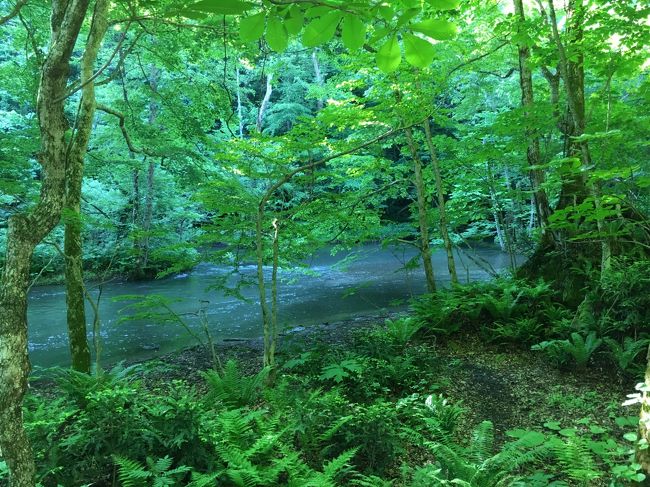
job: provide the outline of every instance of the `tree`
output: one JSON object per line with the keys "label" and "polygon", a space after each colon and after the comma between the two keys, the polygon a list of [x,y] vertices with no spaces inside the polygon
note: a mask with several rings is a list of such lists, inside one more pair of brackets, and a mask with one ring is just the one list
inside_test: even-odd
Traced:
{"label": "tree", "polygon": [[82,93],[70,151],[66,162],[67,180],[65,208],[66,212],[65,237],[65,265],[67,320],[73,370],[90,373],[90,351],[86,336],[85,293],[83,278],[83,261],[81,223],[81,203],[84,162],[91,133],[95,110],[95,63],[104,37],[108,27],[108,2],[104,0],[97,0],[94,7],[91,27],[81,61],[81,69],[80,88]]}
{"label": "tree", "polygon": [[37,104],[37,113],[41,138],[41,148],[38,156],[42,171],[40,196],[36,205],[26,212],[14,215],[9,218],[5,263],[0,294],[0,421],[3,425],[0,435],[0,447],[10,469],[10,484],[15,487],[33,486],[35,477],[35,468],[29,441],[24,430],[22,419],[22,400],[26,390],[30,366],[28,355],[26,309],[31,257],[35,247],[58,223],[65,203],[67,142],[66,133],[68,126],[64,111],[64,104],[67,93],[67,81],[72,53],[88,8],[89,0],[75,0],[67,1],[53,0],[51,7],[51,24],[50,47],[42,65]]}

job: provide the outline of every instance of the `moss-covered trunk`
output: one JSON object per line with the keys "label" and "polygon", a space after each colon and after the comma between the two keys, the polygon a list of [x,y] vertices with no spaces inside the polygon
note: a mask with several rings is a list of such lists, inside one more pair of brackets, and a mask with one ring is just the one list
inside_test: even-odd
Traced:
{"label": "moss-covered trunk", "polygon": [[85,302],[85,291],[83,279],[83,247],[81,217],[81,205],[84,159],[90,137],[95,110],[94,67],[100,47],[108,26],[108,0],[97,0],[94,8],[92,25],[82,59],[81,74],[82,92],[73,142],[67,162],[66,210],[68,217],[65,227],[65,265],[67,318],[69,341],[73,369],[89,374],[91,361],[86,329]]}
{"label": "moss-covered trunk", "polygon": [[65,137],[68,124],[64,114],[64,105],[70,58],[88,7],[89,0],[53,0],[51,4],[51,37],[50,48],[41,69],[37,105],[37,112],[41,142],[39,157],[42,173],[40,197],[35,206],[28,212],[12,216],[8,223],[6,258],[0,295],[0,426],[0,448],[10,470],[10,485],[14,487],[33,486],[35,482],[35,467],[30,445],[24,430],[22,419],[22,401],[26,391],[30,365],[28,354],[27,321],[27,295],[31,257],[35,247],[59,222],[65,200],[66,164],[67,141]]}

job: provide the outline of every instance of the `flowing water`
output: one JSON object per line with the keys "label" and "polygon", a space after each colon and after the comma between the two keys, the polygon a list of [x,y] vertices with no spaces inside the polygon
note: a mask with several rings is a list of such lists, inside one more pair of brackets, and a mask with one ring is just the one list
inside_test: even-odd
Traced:
{"label": "flowing water", "polygon": [[[112,282],[103,285],[99,305],[101,324],[102,363],[147,358],[195,344],[195,340],[178,324],[149,319],[127,320],[136,312],[127,306],[135,302],[116,298],[126,295],[151,296],[156,295],[175,300],[169,305],[198,333],[202,333],[197,311],[204,308],[211,332],[216,340],[259,337],[262,333],[259,301],[255,286],[242,291],[246,301],[209,289],[229,269],[202,263],[190,272],[165,279],[143,282]],[[385,248],[375,245],[367,245],[352,252],[331,256],[326,251],[316,254],[302,271],[279,271],[279,323],[282,328],[292,328],[345,319],[355,315],[379,314],[404,302],[411,297],[426,292],[422,269],[404,270],[404,264],[417,254],[411,247]],[[31,290],[28,310],[30,354],[33,364],[40,366],[68,365],[70,360],[67,344],[65,291],[63,286],[42,286]],[[508,266],[508,256],[494,249],[480,248],[469,254],[462,254],[457,264],[460,281],[488,279],[490,275],[476,261],[477,257],[498,271]],[[445,285],[449,282],[444,251],[437,249],[432,257],[439,285]],[[253,279],[257,273],[254,265],[240,268],[241,274]],[[92,308],[87,305],[88,323],[93,321]],[[96,297],[99,290],[90,286],[90,293]]]}

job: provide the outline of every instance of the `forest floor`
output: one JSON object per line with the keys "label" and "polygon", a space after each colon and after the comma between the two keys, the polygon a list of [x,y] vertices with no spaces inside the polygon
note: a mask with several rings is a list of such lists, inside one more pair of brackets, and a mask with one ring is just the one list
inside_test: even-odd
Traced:
{"label": "forest floor", "polygon": [[[597,363],[584,370],[559,370],[547,362],[542,355],[511,345],[487,344],[474,335],[461,335],[445,341],[416,341],[413,345],[427,347],[440,360],[440,393],[466,409],[460,429],[467,431],[486,419],[493,422],[497,439],[503,441],[505,432],[515,428],[542,429],[545,423],[554,423],[564,428],[574,427],[578,421],[587,420],[614,431],[618,429],[614,422],[617,417],[638,415],[635,408],[621,406],[627,395],[634,392],[635,379],[621,375],[611,367]],[[361,316],[353,319],[298,330],[282,336],[278,354],[281,362],[300,354],[294,350],[310,350],[322,346],[353,351],[358,341],[364,339],[361,331],[383,326],[383,318]],[[198,384],[204,383],[199,372],[212,367],[211,354],[204,347],[194,347],[159,358],[164,366],[147,375],[147,381],[181,379]],[[256,373],[261,367],[262,339],[254,339],[218,344],[216,350],[221,363],[233,358],[238,362],[239,370],[246,374]],[[404,314],[395,313],[393,318]]]}

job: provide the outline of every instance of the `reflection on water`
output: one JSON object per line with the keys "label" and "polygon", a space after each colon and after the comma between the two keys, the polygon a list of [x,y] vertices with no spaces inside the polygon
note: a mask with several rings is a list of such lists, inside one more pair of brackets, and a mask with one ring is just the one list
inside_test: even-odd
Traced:
{"label": "reflection on water", "polygon": [[[195,343],[178,324],[140,320],[122,321],[131,312],[124,309],[129,302],[114,300],[119,295],[159,295],[172,299],[181,298],[169,305],[200,333],[196,312],[203,306],[215,338],[253,338],[261,335],[259,304],[256,288],[244,288],[242,293],[246,301],[207,289],[229,270],[209,264],[201,264],[192,271],[161,280],[132,283],[109,283],[103,286],[100,304],[102,355],[104,362],[141,358],[178,349]],[[415,249],[405,247],[385,249],[375,245],[367,245],[353,252],[332,256],[325,252],[318,253],[307,264],[305,269],[280,271],[279,302],[279,321],[282,327],[290,328],[343,319],[352,315],[378,313],[425,291],[424,275],[420,269],[405,271],[404,266],[416,253]],[[66,325],[65,294],[63,286],[46,286],[33,289],[30,295],[28,314],[30,337],[30,357],[36,366],[69,365]],[[489,274],[465,255],[458,263],[461,281],[486,279]],[[508,257],[494,249],[478,249],[475,254],[497,270],[507,268]],[[445,253],[439,249],[432,256],[439,283],[443,285],[448,282]],[[255,266],[240,267],[242,275],[251,279],[255,278]],[[91,312],[88,308],[88,323],[92,322]]]}

